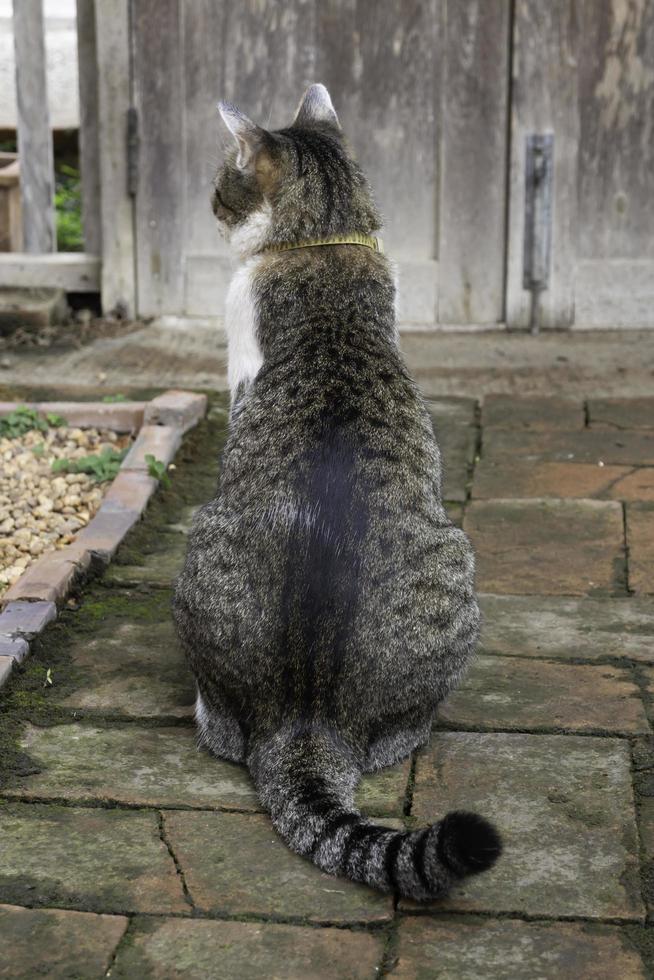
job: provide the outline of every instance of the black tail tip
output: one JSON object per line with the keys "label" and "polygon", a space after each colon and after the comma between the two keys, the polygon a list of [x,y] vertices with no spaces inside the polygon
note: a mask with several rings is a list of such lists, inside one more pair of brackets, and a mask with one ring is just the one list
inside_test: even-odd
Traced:
{"label": "black tail tip", "polygon": [[457,876],[479,873],[493,866],[502,853],[502,842],[499,833],[489,821],[474,813],[462,811],[451,811],[441,822],[438,839],[438,851],[441,858]]}

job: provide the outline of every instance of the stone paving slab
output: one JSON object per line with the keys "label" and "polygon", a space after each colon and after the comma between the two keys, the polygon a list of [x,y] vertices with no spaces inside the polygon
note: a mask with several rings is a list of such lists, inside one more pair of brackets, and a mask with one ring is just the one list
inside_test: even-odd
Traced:
{"label": "stone paving slab", "polygon": [[654,594],[654,503],[646,504],[636,504],[630,503],[627,507],[626,515],[627,525],[627,541],[629,557],[629,588],[639,594]]}
{"label": "stone paving slab", "polygon": [[574,399],[535,397],[521,397],[501,395],[486,395],[483,403],[481,418],[484,429],[505,429],[526,431],[575,430],[583,429],[585,424],[585,413],[583,403]]}
{"label": "stone paving slab", "polygon": [[464,502],[467,498],[467,490],[472,464],[474,460],[477,437],[476,429],[471,427],[461,428],[454,427],[440,431],[437,435],[442,457],[443,479],[442,498],[446,501]]}
{"label": "stone paving slab", "polygon": [[480,650],[486,653],[525,657],[595,660],[607,658],[625,658],[654,664],[654,598],[641,597],[605,598],[599,599],[544,596],[481,595],[482,623]]}
{"label": "stone paving slab", "polygon": [[616,927],[562,923],[535,923],[501,920],[434,920],[418,917],[402,920],[399,930],[397,965],[390,975],[398,980],[500,980],[615,980],[645,980],[648,974],[641,958]]}
{"label": "stone paving slab", "polygon": [[438,434],[453,426],[474,426],[476,419],[476,400],[472,398],[442,398],[432,395],[426,395],[426,404]]}
{"label": "stone paving slab", "polygon": [[103,581],[108,584],[127,586],[138,584],[146,584],[170,588],[182,568],[187,548],[187,539],[185,535],[172,532],[162,533],[158,542],[159,547],[145,556],[143,562],[138,565],[111,564],[104,575]]}
{"label": "stone paving slab", "polygon": [[638,688],[627,669],[611,666],[577,665],[539,660],[524,660],[514,657],[478,656],[463,683],[438,709],[438,719],[441,724],[478,728],[523,731],[549,729],[576,732],[607,732],[613,734],[631,734],[650,733],[650,728]]}
{"label": "stone paving slab", "polygon": [[189,911],[175,866],[166,846],[160,839],[156,814],[147,812],[76,808],[63,806],[9,803],[0,805],[0,902],[41,906],[59,906],[102,912],[184,913]]}
{"label": "stone paving slab", "polygon": [[483,457],[488,460],[497,461],[502,459],[520,457],[534,461],[568,462],[631,466],[654,465],[654,434],[643,430],[621,431],[587,429],[576,431],[559,431],[525,432],[488,429],[483,432]]}
{"label": "stone paving slab", "polygon": [[126,593],[108,589],[98,591],[86,600],[79,612],[79,629],[72,633],[66,649],[80,684],[72,693],[65,686],[60,693],[56,675],[48,696],[50,703],[73,709],[90,709],[112,714],[136,717],[190,717],[194,711],[195,685],[178,642],[170,616],[168,594],[158,590],[153,593]]}
{"label": "stone paving slab", "polygon": [[[19,745],[32,762],[28,775],[15,776],[10,784],[1,789],[5,797],[54,798],[79,802],[98,801],[148,806],[226,809],[253,812],[262,810],[246,768],[211,756],[206,750],[198,750],[195,732],[192,727],[148,728],[134,725],[106,728],[85,724],[64,724],[43,728],[27,723]],[[365,815],[398,817],[402,815],[410,765],[409,759],[401,764],[363,778],[357,794],[357,804]]]}
{"label": "stone paving slab", "polygon": [[94,980],[104,976],[111,963],[113,953],[127,927],[128,921],[126,917],[50,909],[38,910],[5,905],[0,907],[0,980],[34,980],[38,977],[46,977],[50,980]]}
{"label": "stone paving slab", "polygon": [[[623,740],[582,736],[511,734],[435,733],[428,748],[418,757],[412,814],[421,824],[430,822],[452,809],[474,810],[494,821],[504,837],[504,853],[494,868],[457,886],[448,899],[434,904],[441,909],[523,914],[534,917],[642,920],[644,913],[639,884],[638,847],[631,780],[629,745]],[[416,909],[416,904],[402,901],[402,906]]]}
{"label": "stone paving slab", "polygon": [[274,830],[267,816],[198,811],[191,812],[165,811],[164,818],[166,832],[195,905],[203,911],[235,916],[262,915],[296,918],[311,922],[381,922],[393,917],[393,902],[391,897],[344,879],[331,877],[321,872],[307,860],[291,852]]}
{"label": "stone paving slab", "polygon": [[377,977],[383,951],[383,936],[332,928],[316,929],[292,925],[180,919],[138,920],[129,941],[121,947],[111,972],[113,980],[168,980],[182,977],[186,980],[260,980],[264,978],[283,978],[287,980],[357,980]]}
{"label": "stone paving slab", "polygon": [[594,498],[618,500],[654,500],[654,467],[642,468],[569,462],[537,462],[521,459],[498,461],[482,460],[475,469],[471,495],[473,499],[514,498]]}
{"label": "stone paving slab", "polygon": [[445,399],[428,399],[426,403],[441,451],[443,468],[443,500],[461,502],[466,500],[470,471],[475,455],[477,440],[477,430],[475,426],[476,402],[472,399],[449,400]]}
{"label": "stone paving slab", "polygon": [[602,427],[622,429],[654,429],[654,397],[647,398],[613,399],[590,399],[587,404],[589,426],[594,427]]}
{"label": "stone paving slab", "polygon": [[464,528],[470,535],[477,557],[477,588],[481,591],[497,593],[553,595],[577,595],[624,590],[624,553],[622,508],[618,502],[589,500],[508,500],[474,501],[465,509]]}

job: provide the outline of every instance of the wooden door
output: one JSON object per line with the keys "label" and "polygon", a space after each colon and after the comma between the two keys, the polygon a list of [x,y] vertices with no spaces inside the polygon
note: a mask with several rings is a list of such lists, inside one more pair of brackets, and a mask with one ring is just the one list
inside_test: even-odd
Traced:
{"label": "wooden door", "polygon": [[370,178],[386,220],[384,236],[388,252],[399,264],[402,321],[413,325],[496,323],[504,318],[510,9],[506,0],[245,0],[132,0],[134,98],[138,115],[140,143],[136,217],[138,310],[141,315],[221,315],[231,264],[209,208],[210,184],[221,153],[222,133],[215,106],[220,97],[234,102],[259,123],[276,127],[289,123],[304,86],[315,80],[327,84],[346,133]]}
{"label": "wooden door", "polygon": [[554,138],[552,237],[550,281],[541,298],[541,325],[545,327],[653,327],[654,323],[654,6],[649,0],[516,0],[514,8],[511,102],[511,147],[507,285],[507,319],[509,326],[522,327],[528,324],[530,297],[523,287],[523,248],[525,201],[525,145],[529,132],[553,132]]}

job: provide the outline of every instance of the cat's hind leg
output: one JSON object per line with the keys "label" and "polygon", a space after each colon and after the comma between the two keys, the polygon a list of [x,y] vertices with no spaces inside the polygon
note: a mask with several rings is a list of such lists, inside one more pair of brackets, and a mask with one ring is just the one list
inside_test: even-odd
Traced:
{"label": "cat's hind leg", "polygon": [[195,707],[195,716],[200,744],[206,747],[217,757],[240,763],[245,762],[246,740],[239,723],[223,704],[216,704],[215,699],[207,700],[198,689]]}
{"label": "cat's hind leg", "polygon": [[372,738],[363,765],[363,772],[372,772],[396,764],[409,756],[413,750],[425,744],[429,739],[432,723],[432,713],[421,719],[404,719],[384,733]]}

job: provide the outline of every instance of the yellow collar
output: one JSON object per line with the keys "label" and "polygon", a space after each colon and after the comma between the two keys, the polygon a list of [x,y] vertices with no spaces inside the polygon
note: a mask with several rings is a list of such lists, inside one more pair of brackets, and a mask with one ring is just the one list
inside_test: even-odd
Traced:
{"label": "yellow collar", "polygon": [[266,247],[262,251],[266,253],[285,251],[317,246],[330,245],[350,244],[359,245],[369,248],[379,253],[384,253],[382,238],[362,234],[357,232],[354,232],[344,236],[332,236],[321,239],[310,240],[294,243],[283,243]]}

